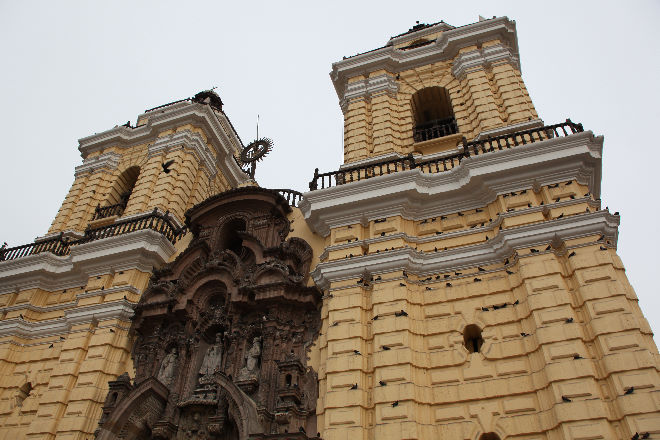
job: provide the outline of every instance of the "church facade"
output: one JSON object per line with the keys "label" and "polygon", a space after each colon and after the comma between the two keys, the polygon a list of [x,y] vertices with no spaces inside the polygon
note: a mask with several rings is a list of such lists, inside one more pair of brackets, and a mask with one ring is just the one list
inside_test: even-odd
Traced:
{"label": "church facade", "polygon": [[331,75],[344,116],[344,164],[334,171],[315,170],[306,193],[260,188],[254,180],[254,165],[271,147],[265,138],[244,146],[224,112],[220,96],[208,91],[143,112],[134,126],[122,126],[79,140],[83,163],[48,233],[31,244],[0,249],[0,439],[384,439],[627,439],[660,436],[660,408],[657,347],[616,251],[619,216],[600,207],[602,139],[571,120],[549,125],[539,118],[521,77],[515,22],[502,16],[455,28],[445,23],[419,24],[377,49],[333,63]]}

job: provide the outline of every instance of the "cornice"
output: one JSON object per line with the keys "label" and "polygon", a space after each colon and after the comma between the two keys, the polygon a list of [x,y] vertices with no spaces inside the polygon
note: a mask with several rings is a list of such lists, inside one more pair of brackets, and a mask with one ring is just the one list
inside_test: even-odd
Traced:
{"label": "cornice", "polygon": [[532,120],[520,122],[518,123],[496,128],[483,131],[478,134],[473,140],[479,140],[484,139],[490,137],[495,137],[507,134],[543,127],[544,123],[542,119],[538,118]]}
{"label": "cornice", "polygon": [[344,114],[348,108],[350,101],[357,99],[365,99],[383,94],[387,94],[393,97],[396,97],[399,87],[395,78],[389,74],[383,74],[350,83],[346,86],[346,91],[343,98],[340,101],[340,105]]}
{"label": "cornice", "polygon": [[529,188],[535,183],[545,185],[564,180],[575,179],[589,187],[589,191],[596,197],[600,195],[602,137],[594,137],[591,131],[570,135],[462,159],[461,164],[450,170],[439,173],[424,173],[419,169],[408,170],[305,193],[299,206],[311,230],[326,237],[332,228],[359,223],[364,223],[376,218],[399,216],[410,220],[422,219],[481,207],[495,200],[497,195],[523,188]]}
{"label": "cornice", "polygon": [[109,171],[117,169],[121,156],[122,155],[112,152],[107,152],[95,157],[88,157],[83,160],[83,163],[75,168],[75,178],[85,173],[93,173],[99,170],[104,169]]}
{"label": "cornice", "polygon": [[498,262],[510,257],[517,249],[546,244],[554,240],[568,240],[586,236],[602,234],[615,239],[618,235],[619,217],[612,215],[607,211],[598,211],[517,227],[504,229],[490,240],[474,245],[460,247],[437,252],[422,252],[409,247],[345,259],[319,263],[311,275],[319,288],[328,289],[333,282],[364,276],[365,272],[370,274],[383,273],[399,270],[405,270],[412,274],[423,276]]}
{"label": "cornice", "polygon": [[156,140],[159,133],[166,130],[176,128],[187,123],[201,124],[214,150],[213,152],[216,157],[213,161],[229,181],[232,186],[236,186],[246,181],[247,177],[233,158],[239,154],[242,147],[240,140],[230,128],[229,122],[225,115],[214,111],[207,105],[185,101],[148,112],[139,117],[147,120],[146,124],[133,128],[120,126],[79,140],[79,150],[83,158],[94,152],[103,150],[110,147],[127,148],[140,143],[146,143]]}
{"label": "cornice", "polygon": [[70,255],[60,257],[47,252],[12,260],[0,262],[0,294],[35,288],[52,291],[77,287],[86,284],[89,277],[121,270],[137,269],[145,272],[149,272],[167,262],[175,252],[174,246],[161,234],[150,230],[143,230],[72,246]]}
{"label": "cornice", "polygon": [[177,147],[181,147],[193,152],[197,160],[202,166],[210,178],[214,178],[217,173],[217,169],[214,165],[215,159],[201,135],[190,130],[183,130],[175,133],[159,137],[154,143],[148,145],[148,156],[150,157],[162,154],[166,154]]}
{"label": "cornice", "polygon": [[496,44],[460,54],[455,58],[452,67],[452,72],[453,76],[460,80],[465,79],[468,73],[473,72],[501,64],[507,63],[519,70],[520,66],[518,54],[514,54],[509,48],[500,44]]}
{"label": "cornice", "polygon": [[395,49],[393,45],[347,58],[333,64],[330,75],[339,98],[343,99],[345,91],[345,86],[349,78],[383,69],[391,73],[395,73],[436,62],[452,59],[457,55],[460,49],[495,39],[499,39],[505,47],[509,48],[512,57],[519,58],[515,21],[509,20],[506,16],[479,22],[445,31],[441,33],[434,43],[408,50]]}
{"label": "cornice", "polygon": [[432,26],[427,27],[414,31],[410,31],[398,36],[392,37],[388,42],[386,46],[396,46],[412,42],[440,32],[456,29],[455,27],[442,21]]}
{"label": "cornice", "polygon": [[79,306],[74,309],[65,311],[65,317],[35,322],[26,321],[20,318],[16,318],[0,321],[0,337],[15,336],[32,339],[64,334],[68,333],[73,325],[95,322],[113,319],[117,319],[128,322],[133,313],[133,308],[131,303],[125,300],[122,300],[114,302],[97,304],[86,306]]}

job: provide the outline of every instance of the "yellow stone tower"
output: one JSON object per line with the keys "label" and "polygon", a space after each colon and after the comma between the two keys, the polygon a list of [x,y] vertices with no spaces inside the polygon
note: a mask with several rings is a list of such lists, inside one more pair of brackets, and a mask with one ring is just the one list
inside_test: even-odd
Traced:
{"label": "yellow stone tower", "polygon": [[[0,249],[0,439],[91,439],[96,432],[110,439],[123,425],[140,432],[122,438],[142,440],[152,427],[160,429],[156,438],[203,438],[164,418],[146,428],[137,413],[133,425],[123,419],[133,406],[117,409],[108,385],[138,395],[140,384],[150,383],[165,396],[174,378],[171,346],[168,381],[134,367],[130,351],[139,344],[130,320],[146,296],[166,317],[170,310],[160,297],[164,284],[195,299],[194,283],[181,283],[208,267],[194,260],[195,252],[208,252],[211,274],[225,245],[238,252],[245,239],[263,262],[273,258],[280,274],[305,266],[293,292],[304,291],[320,309],[306,309],[307,331],[316,335],[279,358],[265,358],[273,347],[255,336],[250,372],[238,391],[231,376],[218,374],[236,402],[245,402],[250,421],[230,412],[237,430],[211,438],[363,440],[400,439],[528,440],[653,438],[660,435],[660,408],[657,347],[616,251],[619,216],[600,208],[602,138],[569,120],[548,126],[538,117],[521,77],[515,22],[501,16],[456,28],[445,23],[418,24],[380,48],[333,63],[331,75],[344,116],[344,163],[337,171],[316,172],[300,202],[293,191],[289,203],[261,188],[235,189],[256,184],[240,166],[242,144],[213,91],[145,111],[136,122],[79,140],[83,164],[77,167],[73,184],[47,235],[27,245]],[[297,238],[282,248],[262,246],[234,221],[227,230],[222,222],[234,214],[228,206],[276,206],[277,240]],[[249,277],[225,279],[224,294],[243,285],[244,304],[251,304]],[[271,412],[247,395],[269,380]],[[218,332],[236,360],[245,338]],[[318,400],[312,381],[303,392],[294,379],[304,374],[318,379]],[[231,235],[210,245],[203,243],[215,228]],[[209,348],[184,342],[191,359]],[[316,432],[287,431],[293,418]],[[253,231],[268,226],[266,218],[247,218]],[[261,363],[280,376],[257,377]],[[263,327],[277,321],[269,314],[257,317]],[[304,399],[309,411],[294,407]],[[298,253],[304,259],[282,263]],[[158,270],[173,265],[181,272]],[[262,280],[280,280],[269,272]]]}
{"label": "yellow stone tower", "polygon": [[47,235],[28,245],[2,250],[0,269],[0,439],[88,439],[96,429],[110,380],[132,369],[130,356],[131,344],[128,334],[133,307],[146,287],[153,270],[168,262],[190,239],[181,239],[185,210],[214,194],[242,185],[249,180],[236,161],[243,145],[223,112],[221,99],[214,92],[202,92],[191,98],[148,110],[139,116],[135,127],[128,124],[81,139],[79,148],[84,162],[75,169],[75,180]]}
{"label": "yellow stone tower", "polygon": [[316,173],[301,207],[310,226],[328,242],[312,277],[324,293],[320,353],[318,425],[324,439],[610,439],[647,438],[660,432],[658,352],[616,250],[619,216],[601,208],[600,195],[602,138],[570,121],[546,126],[538,117],[521,78],[515,23],[504,16],[456,28],[447,24],[419,25],[389,40],[386,46],[333,63],[331,75],[344,115],[344,163],[337,172]]}

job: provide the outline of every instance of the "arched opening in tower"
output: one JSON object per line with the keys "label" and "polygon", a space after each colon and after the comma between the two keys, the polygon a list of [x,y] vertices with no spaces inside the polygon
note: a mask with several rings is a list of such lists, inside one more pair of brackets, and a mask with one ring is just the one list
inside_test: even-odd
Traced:
{"label": "arched opening in tower", "polygon": [[458,129],[449,94],[446,89],[442,87],[435,86],[425,88],[418,91],[412,97],[411,103],[414,120],[413,138],[415,142],[421,142],[458,133]]}
{"label": "arched opening in tower", "polygon": [[464,344],[467,350],[471,353],[476,353],[480,352],[482,346],[484,341],[482,337],[481,330],[477,325],[472,324],[465,327],[463,334]]}

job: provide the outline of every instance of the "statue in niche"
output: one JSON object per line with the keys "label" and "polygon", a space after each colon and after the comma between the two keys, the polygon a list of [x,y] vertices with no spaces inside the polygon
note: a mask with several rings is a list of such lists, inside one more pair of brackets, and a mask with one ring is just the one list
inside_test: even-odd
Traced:
{"label": "statue in niche", "polygon": [[240,372],[240,379],[243,380],[257,377],[258,370],[258,366],[261,353],[261,340],[259,337],[255,337],[251,347],[248,351],[245,356],[245,367],[242,368]]}
{"label": "statue in niche", "polygon": [[208,348],[203,360],[199,371],[199,375],[203,377],[205,376],[209,376],[216,372],[220,367],[221,362],[222,358],[222,337],[221,333],[216,333],[215,344],[214,344]]}
{"label": "statue in niche", "polygon": [[161,365],[157,378],[160,382],[167,386],[171,385],[174,377],[177,360],[177,350],[173,347],[170,351],[164,358]]}

